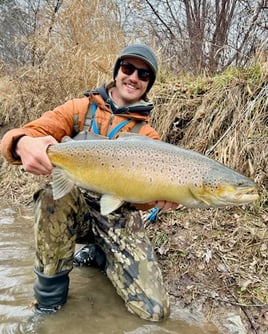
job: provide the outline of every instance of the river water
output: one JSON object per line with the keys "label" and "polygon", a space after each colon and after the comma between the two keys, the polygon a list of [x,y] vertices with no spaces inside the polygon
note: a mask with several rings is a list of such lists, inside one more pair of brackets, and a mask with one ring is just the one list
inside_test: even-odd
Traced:
{"label": "river water", "polygon": [[153,334],[215,334],[219,332],[211,325],[205,324],[200,320],[185,316],[180,310],[173,306],[171,315],[169,319],[160,323],[154,323],[142,320],[127,311],[124,304],[105,275],[95,268],[74,268],[70,275],[70,286],[68,302],[60,311],[53,315],[47,316],[38,316],[33,314],[31,305],[33,300],[33,283],[35,278],[33,272],[34,249],[33,244],[33,222],[32,211],[19,208],[4,207],[4,202],[0,211],[0,334],[6,334],[23,333],[54,334],[62,333],[67,334]]}

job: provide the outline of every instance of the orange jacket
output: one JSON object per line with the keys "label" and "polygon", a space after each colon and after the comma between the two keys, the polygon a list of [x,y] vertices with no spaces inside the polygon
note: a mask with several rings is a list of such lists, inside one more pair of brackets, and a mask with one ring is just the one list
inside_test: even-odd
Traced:
{"label": "orange jacket", "polygon": [[34,137],[38,137],[52,135],[59,143],[64,136],[74,137],[74,117],[78,117],[78,124],[80,131],[84,128],[84,124],[89,105],[92,102],[96,104],[97,108],[95,116],[95,120],[99,130],[99,135],[106,136],[113,128],[124,120],[131,119],[131,121],[118,131],[121,132],[131,132],[132,128],[140,121],[144,122],[138,132],[153,139],[160,139],[158,134],[149,124],[149,115],[145,115],[141,113],[132,112],[123,114],[114,115],[100,94],[90,93],[88,97],[69,100],[64,104],[55,108],[54,110],[46,112],[38,119],[31,122],[19,128],[8,131],[3,137],[1,143],[1,153],[11,164],[21,164],[21,161],[13,154],[16,143],[19,138],[25,135]]}

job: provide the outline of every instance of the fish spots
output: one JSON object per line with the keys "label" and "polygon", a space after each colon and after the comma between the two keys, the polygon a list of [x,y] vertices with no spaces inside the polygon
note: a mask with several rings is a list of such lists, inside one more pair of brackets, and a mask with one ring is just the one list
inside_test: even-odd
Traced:
{"label": "fish spots", "polygon": [[203,184],[205,185],[203,186],[206,191],[206,192],[213,193],[217,193],[219,189],[219,186],[217,185],[212,184],[214,183],[208,182]]}
{"label": "fish spots", "polygon": [[[102,193],[112,192],[128,202],[134,200],[133,193],[135,197],[135,203],[139,198],[142,202],[157,198],[176,201],[190,207],[216,206],[220,203],[227,203],[226,196],[235,193],[237,184],[242,185],[247,181],[239,175],[220,165],[214,161],[192,151],[186,150],[179,147],[158,141],[138,139],[124,140],[95,140],[79,142],[74,141],[64,144],[55,145],[48,152],[54,165],[68,170],[71,176],[77,184],[82,184],[87,189]],[[242,202],[240,192],[238,201]]]}

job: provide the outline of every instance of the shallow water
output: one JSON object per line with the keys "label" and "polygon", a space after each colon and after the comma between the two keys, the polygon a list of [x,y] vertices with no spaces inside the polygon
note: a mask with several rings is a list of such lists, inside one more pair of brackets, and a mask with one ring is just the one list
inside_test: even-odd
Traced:
{"label": "shallow water", "polygon": [[127,311],[122,300],[116,293],[113,287],[105,275],[95,268],[74,268],[70,275],[71,281],[68,302],[58,313],[48,316],[38,316],[33,314],[31,306],[33,299],[33,285],[34,279],[33,266],[34,252],[32,227],[33,223],[32,212],[17,208],[1,207],[0,212],[0,334],[28,333],[47,334],[63,333],[68,334],[145,334],[218,334],[217,330],[211,325],[205,324],[197,317],[190,316],[173,306],[170,318],[164,322],[154,323],[142,320]]}

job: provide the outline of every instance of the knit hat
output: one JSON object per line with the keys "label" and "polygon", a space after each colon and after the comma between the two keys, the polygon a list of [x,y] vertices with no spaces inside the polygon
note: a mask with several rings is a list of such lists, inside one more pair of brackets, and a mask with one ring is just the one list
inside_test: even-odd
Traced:
{"label": "knit hat", "polygon": [[123,49],[120,54],[115,63],[114,69],[113,72],[113,79],[115,79],[119,69],[121,60],[127,57],[134,57],[140,59],[146,63],[149,67],[152,73],[150,77],[149,84],[148,82],[147,92],[149,92],[155,81],[158,69],[158,66],[156,57],[152,49],[144,44],[132,44]]}

